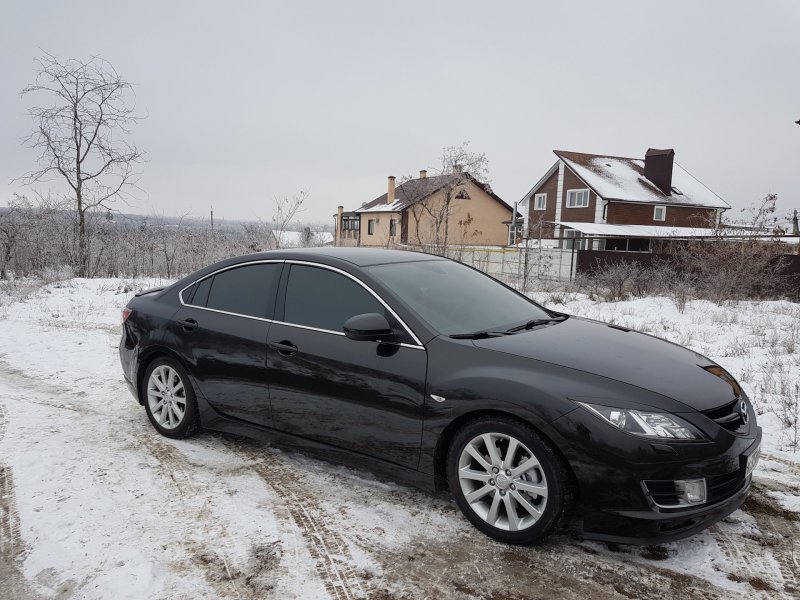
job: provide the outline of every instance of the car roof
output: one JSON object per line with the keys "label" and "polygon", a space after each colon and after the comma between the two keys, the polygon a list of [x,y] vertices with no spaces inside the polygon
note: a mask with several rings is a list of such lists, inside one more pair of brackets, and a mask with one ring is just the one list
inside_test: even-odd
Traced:
{"label": "car roof", "polygon": [[444,260],[443,257],[420,252],[389,249],[382,248],[346,247],[317,247],[313,248],[299,248],[283,249],[260,253],[250,257],[264,258],[297,259],[295,260],[312,259],[325,263],[325,259],[346,261],[360,267],[380,264],[438,260]]}

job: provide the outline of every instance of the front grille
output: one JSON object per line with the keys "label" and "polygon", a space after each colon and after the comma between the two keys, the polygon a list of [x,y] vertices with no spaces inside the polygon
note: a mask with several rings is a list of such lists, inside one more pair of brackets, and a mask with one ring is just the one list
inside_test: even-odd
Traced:
{"label": "front grille", "polygon": [[746,423],[742,415],[741,409],[742,399],[737,399],[729,403],[720,407],[702,412],[708,417],[723,428],[736,434],[743,434],[746,430]]}

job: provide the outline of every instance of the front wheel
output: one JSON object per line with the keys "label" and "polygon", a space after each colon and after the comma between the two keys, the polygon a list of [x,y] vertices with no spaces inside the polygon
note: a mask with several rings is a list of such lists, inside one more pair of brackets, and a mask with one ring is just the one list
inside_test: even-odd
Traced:
{"label": "front wheel", "polygon": [[158,357],[149,365],[145,373],[145,408],[149,419],[154,428],[164,436],[172,438],[186,438],[196,432],[199,427],[199,419],[195,395],[186,373],[183,368],[174,361],[165,357]]}
{"label": "front wheel", "polygon": [[480,418],[468,423],[455,435],[448,453],[448,477],[451,491],[459,507],[470,522],[487,535],[501,542],[515,544],[530,544],[539,541],[552,532],[566,512],[569,494],[569,475],[563,460],[541,437],[531,426],[510,419],[496,418]]}

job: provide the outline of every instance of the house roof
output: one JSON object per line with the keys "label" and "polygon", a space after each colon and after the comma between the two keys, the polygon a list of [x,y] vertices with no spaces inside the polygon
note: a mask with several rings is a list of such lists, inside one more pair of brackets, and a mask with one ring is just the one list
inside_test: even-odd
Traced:
{"label": "house roof", "polygon": [[[286,248],[301,247],[305,245],[306,241],[306,233],[302,231],[282,231],[270,230],[271,235],[275,237],[281,247]],[[315,246],[333,243],[334,238],[332,233],[325,231],[312,231],[310,234],[310,243]]]}
{"label": "house roof", "polygon": [[431,176],[409,180],[397,186],[395,190],[395,201],[391,204],[387,204],[388,192],[363,205],[355,210],[356,213],[379,212],[401,212],[412,205],[425,199],[446,186],[460,181],[465,177],[510,211],[513,208],[504,201],[492,191],[489,185],[480,182],[468,173],[447,175]]}
{"label": "house roof", "polygon": [[657,238],[675,237],[677,238],[710,237],[721,234],[718,230],[708,228],[665,226],[633,225],[619,225],[603,223],[577,222],[553,221],[554,224],[573,229],[590,236],[610,236]]}
{"label": "house roof", "polygon": [[666,195],[653,183],[644,176],[644,160],[639,159],[554,150],[554,153],[589,187],[603,199],[637,203],[681,205],[711,208],[729,209],[730,205],[690,174],[677,163],[673,163],[672,186],[675,191],[670,195]]}

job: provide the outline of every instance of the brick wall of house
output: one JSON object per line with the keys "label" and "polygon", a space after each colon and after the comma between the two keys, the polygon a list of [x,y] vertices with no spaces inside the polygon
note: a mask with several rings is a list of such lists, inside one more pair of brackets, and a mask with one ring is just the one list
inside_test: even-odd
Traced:
{"label": "brick wall of house", "polygon": [[648,204],[621,203],[611,201],[607,207],[606,222],[612,224],[662,225],[671,226],[700,227],[711,226],[716,220],[716,211],[711,209],[692,207],[673,206],[667,205],[665,219],[664,221],[653,221],[654,205]]}

